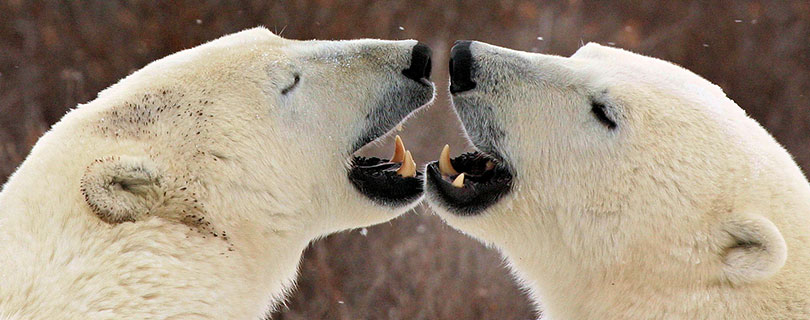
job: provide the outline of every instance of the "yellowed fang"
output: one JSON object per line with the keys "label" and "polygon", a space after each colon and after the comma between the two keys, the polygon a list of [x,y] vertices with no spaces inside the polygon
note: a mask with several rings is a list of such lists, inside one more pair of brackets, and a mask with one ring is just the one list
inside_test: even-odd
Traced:
{"label": "yellowed fang", "polygon": [[406,178],[411,177],[416,177],[416,165],[410,152],[411,151],[405,151],[404,161],[401,166],[397,171],[399,175]]}
{"label": "yellowed fang", "polygon": [[398,134],[395,139],[395,150],[393,155],[392,156],[390,161],[393,162],[402,163],[405,158],[405,148],[401,138]]}
{"label": "yellowed fang", "polygon": [[453,186],[458,188],[462,188],[464,185],[464,178],[465,174],[463,172],[456,177],[452,183]]}
{"label": "yellowed fang", "polygon": [[450,160],[450,149],[449,145],[445,145],[441,153],[439,160],[439,168],[442,175],[455,175],[459,174],[453,167]]}

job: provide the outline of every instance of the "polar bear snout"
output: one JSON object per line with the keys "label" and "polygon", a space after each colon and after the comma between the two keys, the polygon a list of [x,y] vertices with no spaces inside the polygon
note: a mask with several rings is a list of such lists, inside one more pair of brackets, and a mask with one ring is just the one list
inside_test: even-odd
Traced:
{"label": "polar bear snout", "polygon": [[478,41],[464,40],[455,41],[450,53],[449,70],[451,81],[449,91],[455,97],[463,93],[497,94],[502,88],[513,86],[522,79],[541,77],[535,70],[537,57],[533,54],[509,49]]}
{"label": "polar bear snout", "polygon": [[[396,135],[395,149],[391,158],[366,157],[359,155],[358,151],[366,145],[386,135],[413,112],[431,102],[434,95],[434,87],[430,79],[432,68],[431,50],[425,43],[410,40],[406,42],[379,42],[365,48],[363,55],[393,47],[399,56],[392,60],[389,54],[379,56],[381,60],[389,60],[396,69],[406,65],[405,69],[398,69],[404,78],[389,79],[384,77],[372,85],[385,87],[386,94],[371,102],[369,110],[363,118],[361,132],[352,144],[350,162],[347,177],[354,190],[378,207],[391,208],[401,211],[419,202],[423,192],[423,173],[417,171],[417,166],[410,152],[406,148],[402,138]],[[403,43],[408,46],[402,48]]]}
{"label": "polar bear snout", "polygon": [[411,79],[421,84],[430,86],[430,78],[432,67],[431,55],[432,53],[430,48],[426,44],[419,42],[413,47],[410,65],[408,68],[402,71],[402,74]]}

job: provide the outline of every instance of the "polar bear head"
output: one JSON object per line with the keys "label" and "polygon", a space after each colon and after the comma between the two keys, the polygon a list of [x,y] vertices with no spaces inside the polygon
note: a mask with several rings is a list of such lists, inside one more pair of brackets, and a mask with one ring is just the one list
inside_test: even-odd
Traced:
{"label": "polar bear head", "polygon": [[430,102],[434,93],[430,80],[430,49],[417,41],[354,40],[350,41],[298,41],[281,38],[261,27],[237,33],[156,61],[101,93],[98,99],[80,109],[72,118],[82,117],[92,125],[92,134],[115,146],[95,156],[81,182],[87,202],[107,222],[135,221],[146,215],[171,216],[217,231],[225,227],[209,225],[242,220],[260,224],[269,219],[274,228],[314,236],[389,220],[413,206],[421,197],[421,174],[409,169],[407,174],[397,173],[402,163],[352,156],[359,148],[379,138],[416,109]]}
{"label": "polar bear head", "polygon": [[0,286],[0,313],[18,314],[24,318],[153,317],[228,319],[261,319],[292,287],[301,253],[311,240],[339,230],[378,223],[396,217],[421,198],[422,181],[409,152],[399,142],[392,161],[353,156],[360,147],[381,137],[399,122],[432,99],[434,88],[430,80],[430,49],[416,41],[353,40],[349,41],[298,41],[284,39],[261,27],[237,33],[157,60],[100,93],[96,99],[71,111],[36,143],[29,156],[0,192],[0,226],[14,226],[0,231],[0,256],[15,256],[0,265],[4,285]]}
{"label": "polar bear head", "polygon": [[[614,48],[588,44],[569,57],[520,52],[478,42],[462,41],[453,46],[450,65],[452,101],[477,152],[451,159],[446,151],[438,162],[428,164],[426,183],[429,203],[451,225],[503,250],[518,273],[544,302],[552,317],[560,310],[586,310],[587,306],[567,305],[562,301],[595,301],[609,296],[619,300],[624,294],[641,293],[640,285],[674,295],[672,288],[732,286],[760,282],[778,273],[786,262],[787,248],[783,233],[794,232],[783,217],[798,215],[791,209],[797,202],[794,190],[807,202],[806,181],[788,154],[716,86],[694,74],[671,63]],[[591,318],[594,314],[570,314],[561,318]],[[786,180],[793,190],[784,193]]]}

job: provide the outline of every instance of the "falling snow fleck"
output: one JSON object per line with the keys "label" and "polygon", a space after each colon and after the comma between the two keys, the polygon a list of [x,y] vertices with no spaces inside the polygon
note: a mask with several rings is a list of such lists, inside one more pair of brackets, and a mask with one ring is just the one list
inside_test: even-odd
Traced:
{"label": "falling snow fleck", "polygon": [[344,304],[345,302],[341,300],[337,302],[340,304]]}
{"label": "falling snow fleck", "polygon": [[542,37],[537,37],[537,40],[542,41],[545,39]]}
{"label": "falling snow fleck", "polygon": [[734,22],[736,23],[740,23],[743,21],[740,19],[735,19]]}
{"label": "falling snow fleck", "polygon": [[709,44],[703,43],[702,46],[705,47],[709,47]]}
{"label": "falling snow fleck", "polygon": [[398,29],[402,31],[406,30],[405,29],[403,26],[399,26]]}
{"label": "falling snow fleck", "polygon": [[368,232],[367,228],[363,228],[360,230],[360,234],[364,236],[367,236]]}
{"label": "falling snow fleck", "polygon": [[614,42],[607,42],[608,45],[613,46],[617,44]]}
{"label": "falling snow fleck", "polygon": [[200,25],[198,24],[202,24],[202,20],[200,19],[196,19],[195,21],[196,23],[196,24]]}

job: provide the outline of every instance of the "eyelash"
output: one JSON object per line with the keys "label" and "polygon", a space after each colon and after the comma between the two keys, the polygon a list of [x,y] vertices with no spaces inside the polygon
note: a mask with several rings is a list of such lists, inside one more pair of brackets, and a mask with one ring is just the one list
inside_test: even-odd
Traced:
{"label": "eyelash", "polygon": [[288,94],[291,91],[297,86],[300,81],[300,76],[299,74],[295,74],[294,78],[294,82],[289,86],[283,89],[282,88],[281,94],[284,95]]}
{"label": "eyelash", "polygon": [[599,121],[611,130],[617,128],[617,123],[608,117],[606,113],[606,105],[596,102],[591,102],[591,106],[592,106],[591,110],[594,115]]}

